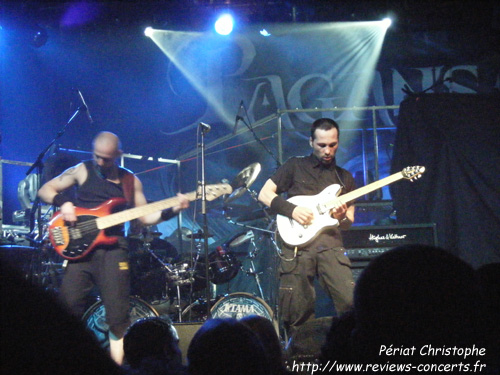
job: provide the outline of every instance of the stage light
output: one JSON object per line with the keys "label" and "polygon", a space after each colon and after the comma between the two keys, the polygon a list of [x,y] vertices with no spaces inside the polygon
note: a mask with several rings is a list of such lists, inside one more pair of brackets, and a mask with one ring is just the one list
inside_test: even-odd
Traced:
{"label": "stage light", "polygon": [[382,23],[387,30],[391,25],[392,23],[392,19],[388,17],[387,17],[382,20]]}
{"label": "stage light", "polygon": [[43,47],[41,46],[45,45],[48,39],[48,35],[46,30],[38,26],[37,25],[33,31],[30,41],[30,44],[36,48]]}
{"label": "stage light", "polygon": [[266,29],[262,29],[261,31],[260,29],[260,34],[265,37],[271,36],[271,35]]}
{"label": "stage light", "polygon": [[234,26],[233,17],[229,14],[224,14],[219,17],[215,23],[215,29],[218,34],[223,35],[229,35],[232,31]]}
{"label": "stage light", "polygon": [[153,28],[151,27],[146,27],[144,31],[145,36],[149,37],[151,38],[153,34]]}

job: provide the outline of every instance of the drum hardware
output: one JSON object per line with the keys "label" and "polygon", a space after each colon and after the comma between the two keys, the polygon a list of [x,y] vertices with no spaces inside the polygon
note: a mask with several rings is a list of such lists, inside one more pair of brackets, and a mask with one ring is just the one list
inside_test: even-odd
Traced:
{"label": "drum hardware", "polygon": [[[194,233],[186,234],[186,236],[188,239],[192,239],[199,240],[206,238],[205,237],[204,233],[200,230],[198,232]],[[207,238],[209,238],[213,237],[213,234],[209,233],[207,234]]]}
{"label": "drum hardware", "polygon": [[238,222],[247,222],[254,221],[266,218],[268,214],[266,209],[259,209],[258,210],[254,210],[249,213],[250,214],[245,214],[237,217]]}
{"label": "drum hardware", "polygon": [[[190,286],[189,295],[190,300],[193,293],[193,287],[196,281],[196,271],[202,251],[202,241],[197,241],[195,246],[196,248],[196,255],[194,258],[193,266],[190,268],[188,263],[182,263],[174,266],[168,276],[169,282],[171,286],[175,287],[177,303],[173,306],[176,311],[178,317],[178,321],[182,322],[183,317],[182,312],[182,305],[180,304],[181,298],[181,287]],[[196,234],[191,231],[181,234],[190,240],[200,240],[205,238],[203,233],[200,229]],[[209,236],[213,236],[210,233]]]}
{"label": "drum hardware", "polygon": [[143,241],[146,243],[150,243],[154,241],[154,240],[158,238],[163,234],[160,232],[151,231],[147,230],[143,235],[144,237]]}
{"label": "drum hardware", "polygon": [[231,219],[232,220],[228,220],[228,223],[234,225],[236,225],[242,227],[259,231],[275,235],[275,230],[271,230],[258,227],[238,222]]}
{"label": "drum hardware", "polygon": [[[243,267],[242,270],[248,275],[249,275],[253,276],[257,285],[259,292],[261,298],[264,298],[263,292],[260,280],[259,274],[263,273],[261,272],[256,272],[254,261],[258,253],[258,248],[256,245],[255,241],[255,237],[253,233],[253,231],[249,231],[248,233],[247,231],[247,236],[249,239],[253,249],[253,251],[250,251],[248,256],[250,263],[250,268],[246,271]],[[251,235],[249,235],[249,232],[251,232]]]}
{"label": "drum hardware", "polygon": [[[170,252],[178,252],[175,248],[166,241],[161,240],[155,235],[146,239],[149,241],[142,241],[136,236],[129,236],[128,238],[131,249],[130,263],[131,275],[131,294],[139,297],[149,303],[153,303],[162,301],[166,301],[168,294],[168,287],[173,279],[179,278],[177,268],[166,260],[171,259],[165,256]],[[157,241],[162,241],[165,245],[167,254],[164,256],[157,255],[157,250],[152,248],[153,244],[157,246],[162,245]],[[147,233],[142,234],[146,237]],[[134,250],[132,245],[135,245]]]}
{"label": "drum hardware", "polygon": [[224,217],[225,219],[229,219],[235,217],[245,216],[250,214],[252,212],[251,208],[245,205],[237,204],[231,204],[229,205],[225,204],[218,207],[213,207],[208,210],[207,215],[215,217]]}
{"label": "drum hardware", "polygon": [[207,312],[206,314],[207,309],[211,310],[215,303],[223,297],[220,296],[216,298],[211,298],[209,306],[207,306],[207,298],[200,298],[196,299],[193,303],[189,304],[182,312],[182,317],[186,318],[189,321],[207,321]]}

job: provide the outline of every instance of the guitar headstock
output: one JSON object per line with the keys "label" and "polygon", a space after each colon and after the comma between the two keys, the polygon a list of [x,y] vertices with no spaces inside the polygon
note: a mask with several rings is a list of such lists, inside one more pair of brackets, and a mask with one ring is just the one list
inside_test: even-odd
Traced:
{"label": "guitar headstock", "polygon": [[402,172],[404,178],[413,181],[421,177],[421,176],[425,171],[425,167],[421,166],[414,166],[410,167],[410,166],[403,169]]}
{"label": "guitar headstock", "polygon": [[[214,184],[212,185],[208,185],[205,187],[206,193],[206,197],[207,201],[211,201],[223,195],[230,194],[231,194],[233,190],[230,184]],[[201,191],[198,193],[201,194]]]}

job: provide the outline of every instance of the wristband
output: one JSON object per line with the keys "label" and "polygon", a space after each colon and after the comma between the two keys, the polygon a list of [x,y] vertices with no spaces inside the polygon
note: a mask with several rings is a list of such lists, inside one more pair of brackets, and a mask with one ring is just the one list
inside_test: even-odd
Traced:
{"label": "wristband", "polygon": [[177,215],[174,213],[172,208],[168,208],[170,209],[166,209],[161,212],[161,219],[162,221],[166,221],[169,220],[175,216]]}
{"label": "wristband", "polygon": [[349,225],[352,224],[349,218],[347,216],[343,218],[344,219],[339,220],[339,226],[345,223],[348,223]]}
{"label": "wristband", "polygon": [[58,193],[58,194],[54,196],[52,203],[52,204],[57,206],[60,207],[65,203],[67,202],[71,202],[71,199],[67,197],[63,194],[62,193]]}
{"label": "wristband", "polygon": [[283,215],[287,217],[292,218],[292,215],[293,211],[297,206],[287,201],[282,197],[278,195],[271,202],[270,207],[275,213]]}

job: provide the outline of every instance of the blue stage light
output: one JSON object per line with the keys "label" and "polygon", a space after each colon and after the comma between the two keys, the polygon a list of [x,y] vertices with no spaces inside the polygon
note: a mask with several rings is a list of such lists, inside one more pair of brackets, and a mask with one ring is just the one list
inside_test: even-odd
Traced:
{"label": "blue stage light", "polygon": [[232,32],[234,25],[233,17],[229,14],[228,15],[227,13],[220,16],[215,23],[215,29],[218,34],[223,35],[228,35]]}

